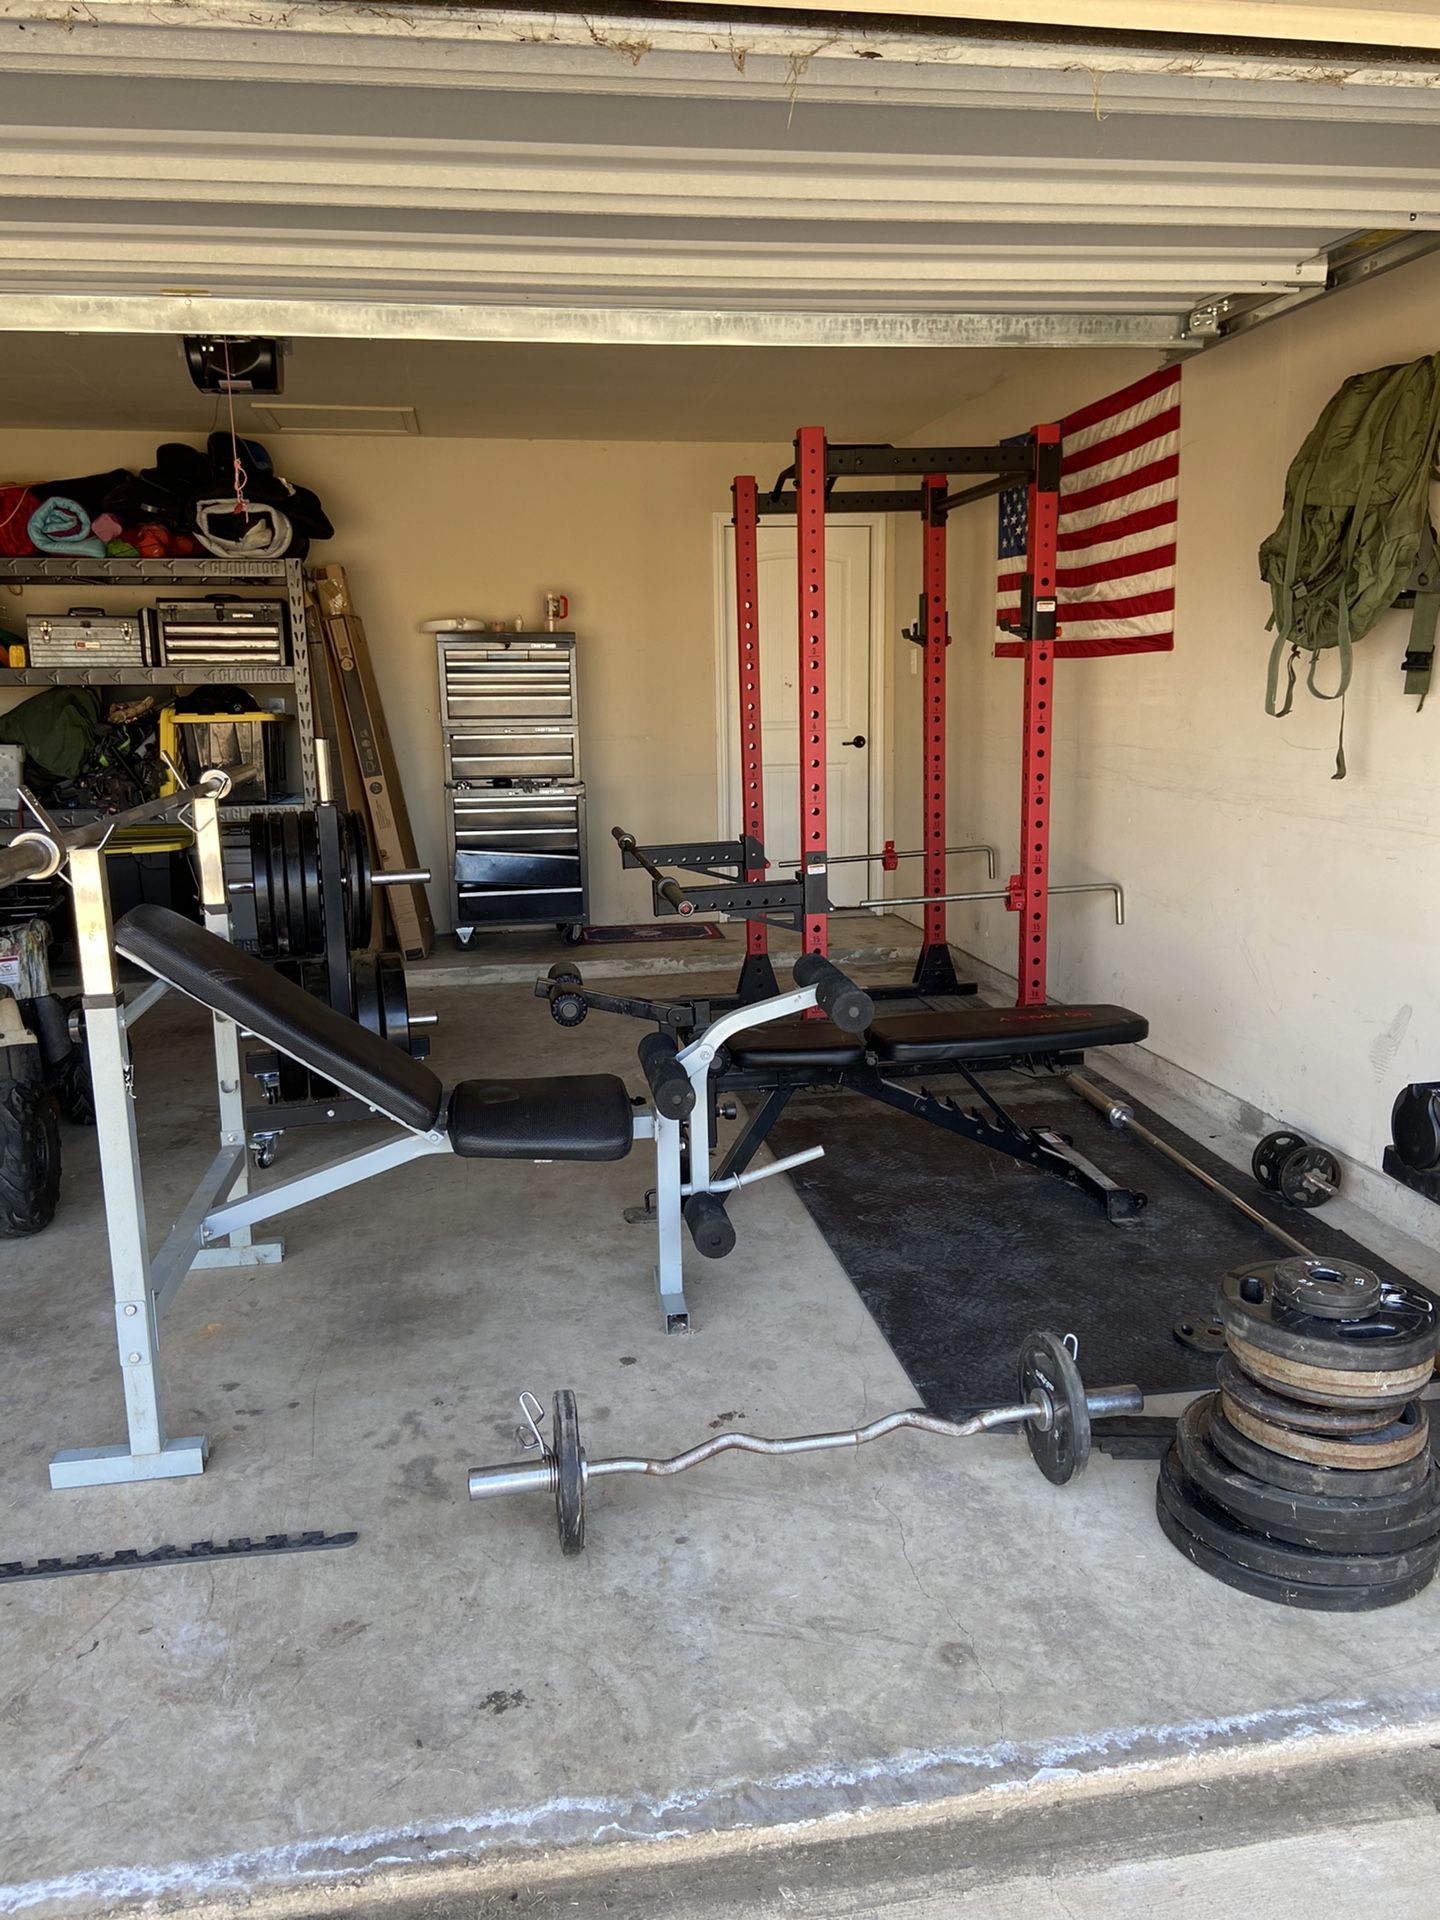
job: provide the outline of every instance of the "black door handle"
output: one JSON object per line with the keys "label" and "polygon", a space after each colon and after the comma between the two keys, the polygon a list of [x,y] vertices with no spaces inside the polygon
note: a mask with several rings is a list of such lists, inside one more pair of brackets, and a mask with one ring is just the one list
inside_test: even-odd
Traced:
{"label": "black door handle", "polygon": [[863,748],[866,744],[866,737],[862,734],[858,734],[851,739],[845,740],[839,744],[857,748]]}

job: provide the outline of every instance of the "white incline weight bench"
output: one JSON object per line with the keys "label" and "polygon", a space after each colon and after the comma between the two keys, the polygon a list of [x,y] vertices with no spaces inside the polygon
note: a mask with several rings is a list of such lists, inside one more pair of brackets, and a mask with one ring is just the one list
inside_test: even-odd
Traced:
{"label": "white incline weight bench", "polygon": [[[873,1012],[868,998],[827,961],[811,954],[796,963],[797,989],[727,1014],[684,1050],[668,1034],[648,1033],[638,1050],[650,1097],[633,1100],[621,1078],[608,1074],[465,1080],[448,1090],[427,1065],[312,996],[221,936],[164,907],[142,904],[113,925],[113,951],[144,968],[159,983],[126,1006],[118,992],[86,996],[86,1020],[92,1060],[107,1059],[116,1070],[96,1073],[97,1109],[128,1431],[125,1444],[61,1451],[51,1460],[50,1481],[58,1487],[180,1476],[203,1471],[207,1441],[166,1436],[159,1362],[161,1317],[192,1268],[269,1263],[282,1257],[279,1243],[253,1244],[250,1229],[310,1202],[426,1156],[590,1162],[622,1159],[637,1139],[654,1138],[656,1150],[657,1283],[667,1330],[689,1330],[681,1264],[684,1227],[706,1255],[728,1251],[734,1236],[716,1197],[820,1156],[819,1146],[725,1179],[713,1175],[710,1070],[718,1049],[735,1033],[818,1006],[849,1030],[862,1030]],[[149,1254],[134,1116],[126,1015],[167,987],[183,992],[214,1015],[220,1119],[220,1150],[157,1255]],[[240,1034],[247,1033],[312,1070],[393,1126],[384,1140],[258,1191],[252,1190],[238,1074]]]}

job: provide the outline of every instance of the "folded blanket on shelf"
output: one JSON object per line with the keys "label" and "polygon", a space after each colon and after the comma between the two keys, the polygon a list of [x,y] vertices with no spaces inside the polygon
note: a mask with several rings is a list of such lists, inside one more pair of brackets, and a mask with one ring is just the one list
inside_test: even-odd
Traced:
{"label": "folded blanket on shelf", "polygon": [[29,520],[27,529],[29,538],[34,547],[43,553],[105,557],[105,545],[101,540],[92,536],[90,517],[79,503],[63,496],[53,496],[41,502]]}

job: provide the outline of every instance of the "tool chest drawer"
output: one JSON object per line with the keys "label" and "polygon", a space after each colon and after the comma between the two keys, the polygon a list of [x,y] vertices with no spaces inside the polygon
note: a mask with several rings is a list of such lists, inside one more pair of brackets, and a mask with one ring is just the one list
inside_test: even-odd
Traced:
{"label": "tool chest drawer", "polygon": [[458,731],[446,734],[446,777],[449,784],[520,778],[566,781],[577,778],[576,736],[567,729],[533,727],[511,731]]}
{"label": "tool chest drawer", "polygon": [[441,649],[441,723],[447,729],[465,729],[475,723],[505,724],[525,719],[575,724],[574,642],[572,636],[486,641],[445,642]]}

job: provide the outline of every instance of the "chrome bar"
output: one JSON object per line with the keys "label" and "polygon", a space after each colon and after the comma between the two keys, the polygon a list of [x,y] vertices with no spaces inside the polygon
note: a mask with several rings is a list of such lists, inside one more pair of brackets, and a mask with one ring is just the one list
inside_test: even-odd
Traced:
{"label": "chrome bar", "polygon": [[[880,897],[860,901],[857,906],[862,909],[882,910],[935,903],[957,903],[1010,898],[1009,889],[991,889],[963,892],[950,892],[920,896]],[[1096,892],[1107,892],[1113,895],[1116,926],[1125,926],[1125,899],[1123,885],[1113,882],[1053,884],[1047,890],[1050,895]]]}
{"label": "chrome bar", "polygon": [[825,1148],[818,1145],[788,1155],[746,1172],[707,1182],[700,1187],[682,1186],[681,1193],[687,1196],[695,1192],[732,1192],[794,1169],[799,1166],[824,1157]]}
{"label": "chrome bar", "polygon": [[[880,851],[846,856],[828,856],[828,865],[832,867],[856,864],[871,864],[925,858],[926,849]],[[994,846],[986,843],[948,847],[942,850],[946,857],[955,857],[982,852],[986,857],[987,877],[992,879],[996,877],[998,853]],[[782,861],[774,863],[777,868],[783,870],[801,865],[798,858],[792,861]]]}
{"label": "chrome bar", "polygon": [[907,1427],[949,1438],[968,1438],[994,1428],[1049,1418],[1049,1399],[1039,1394],[1035,1400],[988,1409],[962,1422],[948,1421],[917,1410],[896,1411],[858,1428],[775,1439],[738,1432],[723,1433],[669,1458],[622,1457],[584,1462],[586,1479],[611,1475],[634,1474],[656,1477],[678,1474],[730,1450],[776,1456],[854,1448]]}
{"label": "chrome bar", "polygon": [[431,869],[418,867],[372,872],[371,887],[383,887],[406,885],[428,884],[432,878]]}
{"label": "chrome bar", "polygon": [[1148,1146],[1222,1198],[1243,1215],[1293,1252],[1305,1257],[1315,1257],[1312,1249],[1289,1234],[1213,1176],[1138,1120],[1130,1106],[1099,1088],[1080,1074],[1071,1072],[1066,1077],[1067,1086],[1104,1115],[1114,1128],[1132,1133]]}
{"label": "chrome bar", "polygon": [[[199,782],[172,794],[61,832],[49,821],[44,831],[26,830],[12,836],[9,842],[0,848],[0,888],[28,878],[46,878],[58,871],[75,851],[103,846],[119,830],[148,821],[177,816],[194,801],[207,798],[222,799],[231,789],[231,774],[222,769],[213,769],[203,773]],[[26,803],[39,818],[46,817],[27,795]]]}

